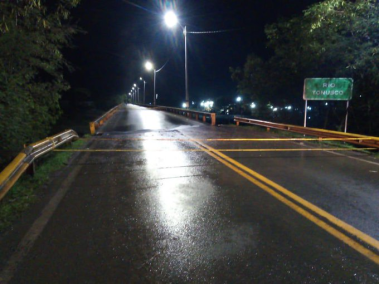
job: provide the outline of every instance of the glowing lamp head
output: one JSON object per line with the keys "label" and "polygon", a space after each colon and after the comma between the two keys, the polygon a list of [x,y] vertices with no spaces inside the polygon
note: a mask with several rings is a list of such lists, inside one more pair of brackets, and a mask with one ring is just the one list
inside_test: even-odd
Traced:
{"label": "glowing lamp head", "polygon": [[173,11],[169,11],[165,14],[164,18],[166,25],[170,28],[172,28],[176,26],[178,22],[178,19],[176,15]]}
{"label": "glowing lamp head", "polygon": [[154,69],[154,67],[152,63],[148,61],[147,63],[146,61],[145,67],[147,71],[150,71]]}

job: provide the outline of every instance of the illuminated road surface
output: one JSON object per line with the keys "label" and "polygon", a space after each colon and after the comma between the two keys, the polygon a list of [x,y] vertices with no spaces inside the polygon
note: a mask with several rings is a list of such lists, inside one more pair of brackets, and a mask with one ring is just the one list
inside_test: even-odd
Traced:
{"label": "illuminated road surface", "polygon": [[[5,253],[13,262],[4,263],[2,276],[7,275],[10,283],[379,283],[379,162],[365,154],[348,151],[323,151],[320,145],[299,141],[268,141],[263,139],[274,138],[273,134],[248,128],[223,126],[215,127],[156,111],[129,105],[113,117],[89,143],[85,152],[79,153],[67,172],[53,183],[59,191],[67,190],[55,211],[28,252],[14,252],[15,242]],[[233,138],[248,138],[257,140],[237,141]],[[210,141],[205,139],[227,139],[223,141]]]}

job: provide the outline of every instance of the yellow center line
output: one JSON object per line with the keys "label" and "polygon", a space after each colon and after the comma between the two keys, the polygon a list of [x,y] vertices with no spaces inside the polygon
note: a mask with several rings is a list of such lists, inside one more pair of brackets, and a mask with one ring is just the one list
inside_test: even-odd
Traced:
{"label": "yellow center line", "polygon": [[[317,217],[286,198],[278,193],[279,192],[297,202],[306,208],[323,217],[331,223],[343,230],[356,237],[377,250],[379,250],[379,241],[355,228],[302,198],[263,176],[207,145],[200,143],[198,144],[209,151],[204,151],[226,166],[245,178],[265,191],[300,214],[343,242],[370,259],[377,264],[379,264],[379,255],[361,245],[361,244],[339,231],[329,225]],[[277,190],[278,192],[274,191],[273,189]]]}
{"label": "yellow center line", "polygon": [[[284,149],[214,149],[215,151],[224,152],[294,152],[311,151],[315,152],[316,151],[355,151],[372,150],[376,150],[376,148],[361,148],[357,149],[353,148],[286,148]],[[203,152],[207,150],[201,149],[55,149],[52,151],[59,152],[149,152],[153,152],[157,151],[162,152]]]}
{"label": "yellow center line", "polygon": [[198,141],[217,142],[242,142],[247,141],[245,142],[254,141],[258,142],[262,141],[265,142],[288,141],[358,141],[373,140],[370,138],[320,138],[263,138],[229,138],[207,139],[191,139],[157,138],[98,138],[92,137],[94,138],[79,138],[82,140],[87,140],[92,139],[102,141],[160,141],[182,141],[187,142],[185,141],[194,142]]}

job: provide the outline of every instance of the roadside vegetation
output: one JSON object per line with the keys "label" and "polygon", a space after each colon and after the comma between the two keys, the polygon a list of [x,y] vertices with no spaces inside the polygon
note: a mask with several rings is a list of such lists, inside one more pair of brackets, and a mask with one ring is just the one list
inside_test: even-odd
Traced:
{"label": "roadside vegetation", "polygon": [[48,135],[52,126],[61,115],[59,100],[62,93],[70,88],[69,84],[63,77],[63,71],[72,68],[61,53],[63,49],[71,45],[71,37],[79,31],[75,25],[70,24],[70,10],[79,4],[79,0],[46,1],[34,0],[23,0],[21,1],[0,1],[0,128],[0,165],[9,161],[24,145],[39,140]]}
{"label": "roadside vegetation", "polygon": [[[230,68],[232,79],[238,83],[238,91],[255,102],[254,116],[263,119],[298,124],[302,119],[304,107],[302,96],[304,78],[354,78],[354,90],[353,97],[349,110],[349,132],[379,136],[379,46],[379,2],[375,0],[325,0],[313,5],[303,11],[303,15],[289,19],[283,19],[273,24],[266,26],[267,46],[272,52],[271,58],[263,58],[255,54],[250,54],[243,67]],[[312,118],[309,122],[310,126],[338,130],[343,129],[346,104],[342,102],[311,102],[312,109],[309,113]],[[274,113],[271,109],[278,110]]]}
{"label": "roadside vegetation", "polygon": [[[62,169],[66,165],[73,154],[73,152],[51,152],[46,157],[45,155],[37,166],[35,174],[32,176],[25,174],[20,178],[0,203],[0,232],[2,232],[10,227],[13,223],[16,220],[21,216],[24,211],[30,207],[30,205],[37,201],[39,194],[43,194],[43,191],[49,191],[49,188],[44,188],[43,186],[48,184],[49,178],[53,173]],[[87,142],[84,140],[77,140],[70,145],[65,147],[65,149],[76,149],[81,147]]]}

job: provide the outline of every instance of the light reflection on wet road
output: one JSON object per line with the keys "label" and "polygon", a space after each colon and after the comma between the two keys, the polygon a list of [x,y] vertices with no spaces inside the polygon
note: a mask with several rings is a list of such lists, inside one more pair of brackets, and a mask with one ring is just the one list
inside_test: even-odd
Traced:
{"label": "light reflection on wet road", "polygon": [[[118,113],[100,130],[103,134],[91,143],[90,149],[141,149],[154,151],[123,153],[91,153],[82,163],[82,167],[65,198],[31,251],[21,265],[11,283],[379,283],[379,270],[377,265],[298,214],[204,152],[185,152],[176,150],[200,148],[194,142],[174,139],[228,137],[235,135],[263,137],[266,133],[215,127],[194,122],[160,112],[129,105],[125,110]],[[354,211],[348,214],[336,203],[314,193],[310,185],[307,189],[298,172],[290,172],[295,169],[311,167],[309,158],[313,156],[328,162],[331,154],[280,153],[270,159],[263,153],[234,153],[229,156],[270,177],[303,194],[324,209],[341,210],[357,228],[363,217],[354,220]],[[375,210],[361,208],[362,216],[375,215],[369,222],[374,228],[366,229],[366,233],[376,235],[378,230]],[[368,178],[365,184],[367,193],[377,198],[378,180]],[[256,147],[255,143],[241,144],[229,143],[227,147]],[[212,147],[225,148],[225,144],[213,143]],[[162,141],[153,140],[160,138],[169,138],[174,140]],[[287,142],[286,146],[301,147]],[[378,204],[379,200],[371,200],[372,204]],[[329,184],[321,184],[326,189]]]}

